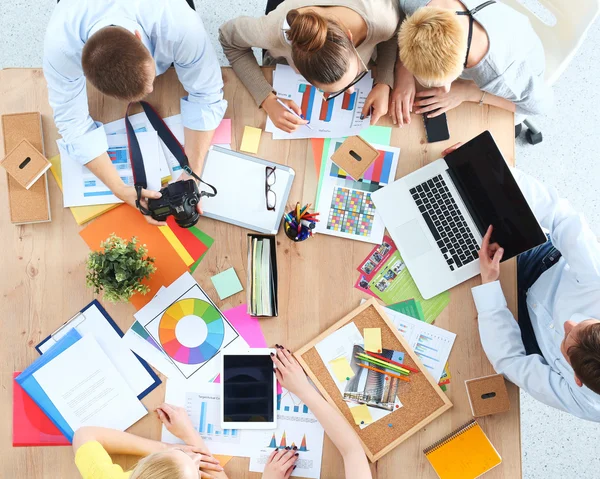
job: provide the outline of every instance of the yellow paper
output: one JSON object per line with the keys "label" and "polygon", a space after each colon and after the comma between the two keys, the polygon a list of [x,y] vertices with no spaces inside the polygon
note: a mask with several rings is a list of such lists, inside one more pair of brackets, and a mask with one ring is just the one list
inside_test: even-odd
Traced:
{"label": "yellow paper", "polygon": [[381,328],[364,328],[364,338],[365,350],[376,353],[381,353],[382,351]]}
{"label": "yellow paper", "polygon": [[330,366],[333,371],[335,376],[338,381],[342,382],[346,381],[355,376],[355,374],[351,367],[346,358],[342,356],[329,362]]}
{"label": "yellow paper", "polygon": [[372,423],[373,421],[371,414],[367,405],[361,404],[361,405],[350,408],[354,420],[357,425],[363,425]]}
{"label": "yellow paper", "polygon": [[195,261],[188,252],[177,237],[170,228],[169,226],[160,226],[159,229],[173,247],[178,254],[181,258],[184,263],[188,266],[192,265]]}
{"label": "yellow paper", "polygon": [[245,126],[241,144],[240,151],[243,151],[255,154],[258,152],[262,131],[261,129],[249,126]]}
{"label": "yellow paper", "polygon": [[[118,206],[118,204],[108,204],[106,205],[97,205],[85,206],[69,207],[78,225],[81,225]],[[62,181],[62,172],[61,168],[60,155],[57,155],[49,159],[52,165],[50,170],[56,181],[61,191],[63,190]]]}

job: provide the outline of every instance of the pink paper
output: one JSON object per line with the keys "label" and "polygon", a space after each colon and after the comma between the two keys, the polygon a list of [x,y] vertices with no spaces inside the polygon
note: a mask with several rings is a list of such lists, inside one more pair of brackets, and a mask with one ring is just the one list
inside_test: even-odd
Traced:
{"label": "pink paper", "polygon": [[[251,348],[267,348],[267,344],[258,319],[247,314],[247,304],[243,304],[239,306],[222,312],[232,325],[244,339]],[[282,391],[281,385],[278,382],[278,388],[277,393],[281,395]],[[216,383],[220,383],[220,377],[217,377],[214,382]]]}
{"label": "pink paper", "polygon": [[223,119],[217,128],[215,132],[211,144],[231,144],[231,119]]}

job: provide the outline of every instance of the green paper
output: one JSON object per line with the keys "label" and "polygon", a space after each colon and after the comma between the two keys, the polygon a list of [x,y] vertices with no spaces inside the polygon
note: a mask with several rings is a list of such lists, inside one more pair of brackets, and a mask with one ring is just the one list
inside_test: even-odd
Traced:
{"label": "green paper", "polygon": [[190,272],[193,274],[203,259],[214,242],[214,239],[196,227],[194,226],[188,229],[199,240],[207,247],[207,251],[203,254],[201,256],[194,264],[190,266]]}
{"label": "green paper", "polygon": [[408,300],[387,306],[393,310],[397,312],[401,313],[419,320],[424,321],[425,319],[422,307],[420,303],[413,299]]}
{"label": "green paper", "polygon": [[212,277],[211,280],[221,300],[225,299],[243,290],[243,288],[233,267],[226,270]]}
{"label": "green paper", "polygon": [[359,135],[361,137],[367,142],[386,146],[390,146],[391,142],[392,128],[390,127],[376,126],[374,125],[362,131]]}

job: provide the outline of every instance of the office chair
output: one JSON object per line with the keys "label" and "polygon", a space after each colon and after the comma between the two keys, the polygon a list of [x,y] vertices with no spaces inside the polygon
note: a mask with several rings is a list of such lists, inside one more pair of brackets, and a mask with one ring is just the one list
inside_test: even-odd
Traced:
{"label": "office chair", "polygon": [[[600,12],[600,0],[537,0],[541,5],[553,14],[556,19],[556,24],[551,26],[545,23],[534,13],[528,8],[517,0],[501,0],[506,4],[528,17],[534,29],[540,38],[544,47],[546,64],[545,79],[548,85],[553,85],[567,67],[586,37],[588,31]],[[542,132],[535,127],[532,122],[526,119],[523,123],[527,126],[526,136],[529,143],[534,145],[542,142]]]}

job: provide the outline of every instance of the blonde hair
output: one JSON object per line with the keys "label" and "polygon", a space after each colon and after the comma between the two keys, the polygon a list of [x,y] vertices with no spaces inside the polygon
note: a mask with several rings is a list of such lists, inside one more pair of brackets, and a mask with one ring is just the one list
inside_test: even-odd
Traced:
{"label": "blonde hair", "polygon": [[440,86],[453,81],[460,75],[463,70],[467,47],[467,41],[465,33],[454,11],[435,7],[421,7],[413,15],[405,19],[401,25],[398,37],[400,61],[424,87]]}
{"label": "blonde hair", "polygon": [[133,470],[130,479],[184,479],[180,464],[176,461],[172,455],[164,452],[159,452],[150,455],[140,460]]}

